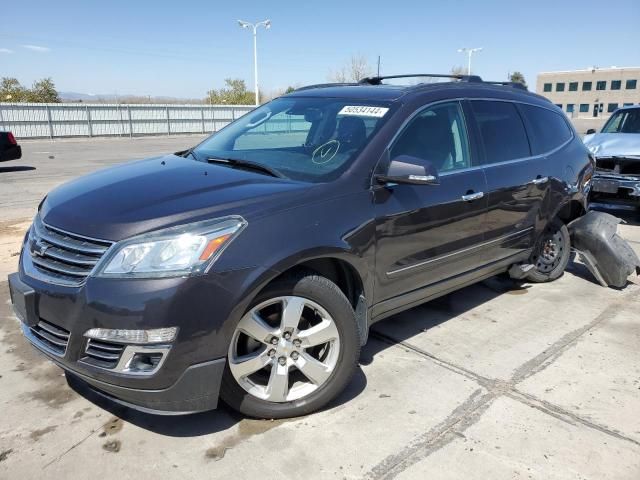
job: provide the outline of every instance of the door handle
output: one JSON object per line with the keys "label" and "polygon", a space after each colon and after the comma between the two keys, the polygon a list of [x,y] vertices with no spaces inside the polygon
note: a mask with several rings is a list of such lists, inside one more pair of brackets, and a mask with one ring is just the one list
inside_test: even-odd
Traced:
{"label": "door handle", "polygon": [[461,196],[462,200],[467,201],[471,201],[479,199],[483,197],[484,196],[484,192],[475,192],[473,193],[468,193],[464,195]]}
{"label": "door handle", "polygon": [[547,177],[542,177],[538,176],[537,178],[533,179],[530,183],[538,185],[538,184],[542,184],[547,182],[550,179]]}

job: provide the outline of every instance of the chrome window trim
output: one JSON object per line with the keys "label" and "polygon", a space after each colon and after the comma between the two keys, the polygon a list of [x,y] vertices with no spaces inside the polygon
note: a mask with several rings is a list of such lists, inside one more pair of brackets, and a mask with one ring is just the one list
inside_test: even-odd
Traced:
{"label": "chrome window trim", "polygon": [[505,240],[512,237],[521,236],[530,231],[535,227],[531,226],[519,231],[508,234],[489,241],[483,242],[464,249],[449,253],[424,261],[386,272],[386,275],[390,277],[399,273],[412,269],[427,265],[431,263],[435,262],[474,250],[480,248]]}
{"label": "chrome window trim", "polygon": [[[555,108],[545,106],[519,100],[501,99],[486,97],[473,98],[465,97],[456,97],[447,99],[435,101],[424,105],[415,111],[403,122],[387,145],[385,150],[390,152],[391,148],[397,139],[407,126],[414,118],[425,110],[439,104],[468,101],[493,101],[527,105],[548,110],[556,115],[560,115]],[[495,162],[479,165],[473,165],[466,168],[448,171],[438,175],[441,177],[476,170],[488,167],[518,163],[526,161],[540,159],[553,154],[564,148],[576,139],[574,129],[568,124],[571,135],[564,143],[553,149],[543,153],[501,162]],[[462,107],[463,116],[465,124],[465,132],[467,135],[467,143],[469,144],[468,120]],[[529,134],[523,119],[523,125],[528,138]],[[561,119],[567,124],[566,118]]]}

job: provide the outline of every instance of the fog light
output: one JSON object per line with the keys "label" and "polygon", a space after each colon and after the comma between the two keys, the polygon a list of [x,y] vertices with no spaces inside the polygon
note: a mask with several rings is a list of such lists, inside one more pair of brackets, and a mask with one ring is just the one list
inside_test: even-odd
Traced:
{"label": "fog light", "polygon": [[127,370],[133,372],[150,372],[156,369],[162,359],[163,353],[136,353],[132,358],[127,367]]}
{"label": "fog light", "polygon": [[164,343],[173,341],[177,334],[178,327],[163,328],[146,330],[107,329],[97,328],[88,330],[84,335],[86,337],[99,340],[136,344]]}

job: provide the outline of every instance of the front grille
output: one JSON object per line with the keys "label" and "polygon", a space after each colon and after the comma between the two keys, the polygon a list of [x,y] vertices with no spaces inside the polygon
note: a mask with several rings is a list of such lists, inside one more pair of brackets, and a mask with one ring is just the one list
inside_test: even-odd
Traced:
{"label": "front grille", "polygon": [[116,367],[125,348],[125,345],[93,339],[88,339],[85,351],[86,356],[82,360],[85,362],[95,366],[108,369],[112,369]]}
{"label": "front grille", "polygon": [[68,345],[70,333],[69,331],[44,320],[40,320],[37,325],[30,327],[30,330],[33,335],[34,339],[48,350],[60,356],[64,356]]}
{"label": "front grille", "polygon": [[80,284],[91,272],[97,263],[113,242],[94,239],[71,233],[46,225],[37,216],[30,231],[28,245],[31,261],[36,269],[41,273],[55,280],[60,280],[68,284]]}

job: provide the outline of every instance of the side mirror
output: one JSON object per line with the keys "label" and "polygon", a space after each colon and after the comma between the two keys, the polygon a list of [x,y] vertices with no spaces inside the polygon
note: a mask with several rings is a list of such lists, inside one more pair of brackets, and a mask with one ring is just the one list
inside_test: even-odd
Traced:
{"label": "side mirror", "polygon": [[439,185],[439,177],[437,171],[429,161],[424,160],[408,155],[400,155],[392,160],[389,164],[388,172],[384,175],[376,175],[376,182],[383,184],[405,184],[428,185]]}
{"label": "side mirror", "polygon": [[591,128],[586,131],[587,136],[588,135],[597,133],[596,132],[596,130],[592,128]]}

